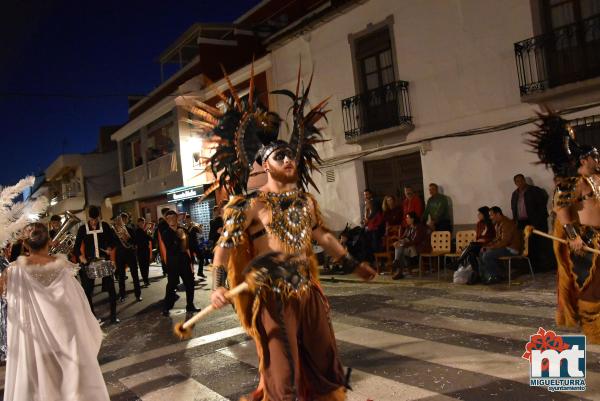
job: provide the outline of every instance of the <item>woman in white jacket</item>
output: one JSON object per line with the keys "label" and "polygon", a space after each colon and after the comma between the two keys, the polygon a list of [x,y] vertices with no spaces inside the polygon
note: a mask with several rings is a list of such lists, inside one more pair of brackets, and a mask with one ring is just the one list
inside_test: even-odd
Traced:
{"label": "woman in white jacket", "polygon": [[46,226],[40,223],[32,223],[25,228],[23,236],[30,253],[28,257],[21,256],[6,269],[2,276],[2,289],[8,305],[7,335],[8,339],[4,401],[107,401],[109,397],[97,358],[102,339],[102,332],[96,319],[92,314],[83,290],[73,275],[78,266],[68,261],[63,255],[57,256],[48,255],[49,235]]}

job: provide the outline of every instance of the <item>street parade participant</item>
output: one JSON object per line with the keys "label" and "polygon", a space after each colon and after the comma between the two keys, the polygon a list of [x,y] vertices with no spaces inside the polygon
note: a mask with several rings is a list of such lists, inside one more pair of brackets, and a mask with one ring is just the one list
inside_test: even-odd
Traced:
{"label": "street parade participant", "polygon": [[195,312],[200,311],[194,305],[194,280],[189,247],[189,234],[183,227],[178,224],[178,217],[177,212],[170,210],[165,213],[165,219],[168,225],[160,234],[165,250],[168,277],[163,307],[163,315],[168,316],[170,311],[177,299],[176,290],[180,277],[183,282],[186,293],[186,312]]}
{"label": "street parade participant", "polygon": [[[330,307],[318,280],[318,268],[312,250],[312,241],[316,240],[326,251],[342,264],[347,272],[354,272],[367,281],[376,275],[371,267],[352,258],[325,226],[315,198],[305,190],[308,184],[315,185],[309,174],[321,161],[314,145],[322,141],[320,131],[315,125],[325,114],[325,100],[304,115],[310,85],[299,95],[300,73],[295,95],[292,91],[277,91],[291,97],[294,122],[290,143],[277,139],[280,122],[279,115],[265,110],[255,98],[252,73],[248,98],[241,101],[228,79],[231,96],[227,101],[228,108],[225,113],[197,101],[189,111],[201,120],[188,120],[198,127],[209,127],[218,146],[209,163],[214,174],[218,178],[217,185],[232,195],[223,215],[224,227],[216,248],[212,267],[215,287],[210,299],[214,308],[226,306],[226,280],[231,288],[247,281],[251,290],[236,297],[233,303],[242,325],[255,341],[259,358],[260,384],[252,396],[252,400],[345,400],[349,377],[344,376],[330,320]],[[255,193],[247,193],[247,183],[255,160],[262,166],[267,175],[267,183]]]}
{"label": "street parade participant", "polygon": [[539,130],[532,133],[533,137],[530,142],[543,164],[551,168],[558,181],[554,196],[554,207],[557,217],[553,236],[567,240],[567,244],[555,241],[554,248],[558,266],[557,289],[558,301],[556,319],[557,324],[573,327],[579,325],[590,343],[600,344],[600,275],[597,271],[598,267],[598,255],[584,250],[586,246],[598,251],[600,236],[600,192],[599,153],[595,148],[577,143],[566,121],[557,115],[550,113],[543,115]]}
{"label": "street parade participant", "polygon": [[61,227],[62,221],[60,216],[58,215],[52,215],[50,219],[49,226],[49,232],[50,238],[51,240],[55,238],[59,231]]}
{"label": "street parade participant", "polygon": [[192,265],[197,259],[198,267],[197,274],[201,281],[204,281],[206,278],[203,271],[204,260],[204,256],[202,232],[202,226],[199,224],[194,222],[189,214],[185,214],[185,227],[189,234],[189,242],[192,261]]}
{"label": "street parade participant", "polygon": [[102,332],[99,325],[87,304],[85,295],[81,287],[73,278],[79,267],[67,260],[65,255],[49,256],[50,237],[46,225],[41,223],[32,223],[24,229],[24,244],[29,250],[30,256],[21,256],[5,270],[0,281],[0,293],[5,291],[8,307],[8,322],[7,327],[8,341],[4,401],[40,400],[109,401],[109,396],[97,358],[102,340]]}
{"label": "street parade participant", "polygon": [[141,274],[145,287],[150,286],[149,275],[149,267],[152,256],[152,237],[149,233],[153,227],[153,223],[146,224],[145,218],[139,217],[137,222],[137,226],[134,232],[134,238],[137,254],[137,258]]}
{"label": "street parade participant", "polygon": [[[38,216],[45,212],[49,204],[46,197],[31,198],[23,203],[15,200],[27,189],[31,187],[35,181],[34,176],[29,176],[18,181],[18,183],[12,186],[0,187],[0,277],[9,265],[10,251],[10,242],[18,238],[24,228],[31,222],[37,220]],[[0,296],[0,361],[6,361],[7,341],[7,305],[6,298]]]}
{"label": "street parade participant", "polygon": [[[116,303],[117,299],[114,282],[114,265],[111,261],[111,254],[115,247],[118,240],[110,225],[100,219],[100,209],[98,206],[90,205],[87,212],[88,218],[87,222],[79,227],[76,237],[73,252],[82,267],[79,273],[81,281],[91,309],[94,313],[94,308],[92,298],[95,280],[95,278],[101,278],[102,282],[102,290],[108,293],[110,306],[111,320],[112,324],[121,322],[117,317]],[[109,266],[112,271],[107,270]]]}
{"label": "street parade participant", "polygon": [[134,292],[137,302],[142,301],[136,253],[135,235],[133,229],[128,226],[129,216],[127,213],[123,212],[116,217],[114,224],[114,230],[117,237],[115,258],[117,275],[119,284],[119,298],[122,303],[126,298],[126,265],[131,273],[134,286]]}

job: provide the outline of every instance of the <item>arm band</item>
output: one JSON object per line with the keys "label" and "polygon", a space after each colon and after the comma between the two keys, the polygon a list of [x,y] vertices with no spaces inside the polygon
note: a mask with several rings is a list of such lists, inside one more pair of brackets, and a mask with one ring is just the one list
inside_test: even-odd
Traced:
{"label": "arm band", "polygon": [[353,273],[360,264],[350,253],[346,253],[338,262],[341,263],[343,272],[349,274],[349,273]]}
{"label": "arm band", "polygon": [[574,240],[578,237],[578,233],[576,229],[571,223],[563,225],[563,228],[565,232],[568,239],[570,240]]}
{"label": "arm band", "polygon": [[221,265],[217,266],[213,266],[213,290],[220,287],[225,287],[226,285],[227,271],[225,267]]}

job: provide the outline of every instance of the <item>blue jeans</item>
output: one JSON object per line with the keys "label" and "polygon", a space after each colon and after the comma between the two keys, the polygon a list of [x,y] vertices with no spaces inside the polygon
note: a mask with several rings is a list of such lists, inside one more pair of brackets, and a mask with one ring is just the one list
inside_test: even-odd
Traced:
{"label": "blue jeans", "polygon": [[505,256],[513,256],[516,254],[508,248],[493,248],[485,251],[481,257],[479,269],[480,269],[480,274],[482,278],[487,278],[491,276],[500,276],[501,264],[498,258]]}

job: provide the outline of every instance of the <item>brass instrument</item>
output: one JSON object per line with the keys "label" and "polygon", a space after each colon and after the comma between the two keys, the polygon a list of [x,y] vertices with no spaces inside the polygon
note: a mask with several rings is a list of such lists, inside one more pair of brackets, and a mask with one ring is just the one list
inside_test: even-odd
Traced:
{"label": "brass instrument", "polygon": [[64,222],[61,226],[54,238],[52,238],[52,245],[49,251],[50,254],[69,254],[72,252],[76,237],[70,232],[72,228],[81,223],[81,220],[69,211],[66,211],[65,214],[66,218]]}
{"label": "brass instrument", "polygon": [[132,243],[132,239],[121,217],[119,216],[115,219],[115,224],[113,225],[113,229],[115,232],[123,247],[127,249],[132,249],[135,247]]}
{"label": "brass instrument", "polygon": [[154,233],[154,229],[156,225],[156,223],[152,222],[147,222],[145,225],[145,232],[151,237],[152,237]]}

